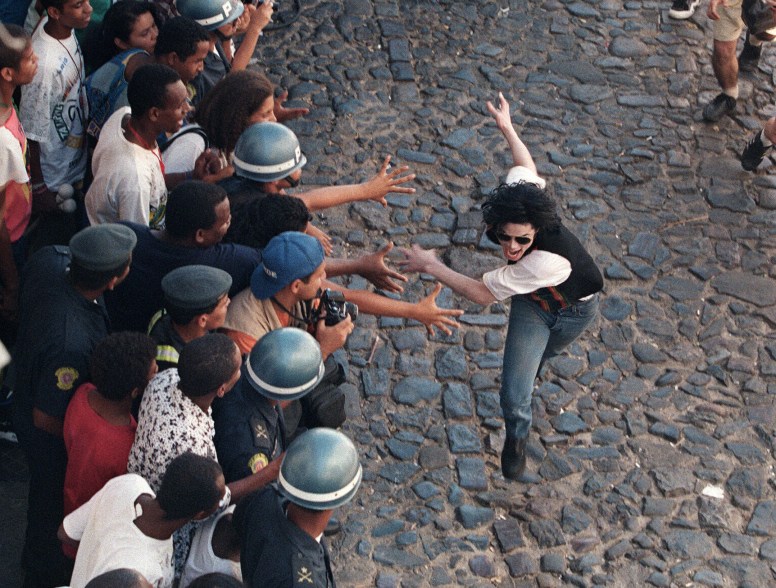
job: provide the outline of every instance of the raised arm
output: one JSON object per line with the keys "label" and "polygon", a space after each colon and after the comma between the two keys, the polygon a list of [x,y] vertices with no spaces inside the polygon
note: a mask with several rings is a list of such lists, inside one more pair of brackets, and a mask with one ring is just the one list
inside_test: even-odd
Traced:
{"label": "raised arm", "polygon": [[387,155],[379,172],[369,180],[359,184],[325,187],[294,195],[303,200],[311,212],[350,202],[358,201],[373,200],[387,206],[385,196],[390,192],[410,194],[415,192],[414,188],[401,186],[401,184],[411,181],[415,178],[415,174],[400,175],[409,170],[409,166],[401,166],[388,171],[391,157]]}
{"label": "raised arm", "polygon": [[474,279],[459,273],[446,266],[437,256],[433,250],[425,250],[414,244],[411,249],[402,249],[405,259],[397,263],[406,271],[425,273],[431,275],[449,287],[457,293],[478,304],[487,305],[497,301],[494,296],[482,281]]}
{"label": "raised arm", "polygon": [[497,108],[489,101],[486,102],[487,107],[494,119],[497,126],[504,136],[510,148],[513,160],[515,166],[522,166],[528,168],[532,173],[537,174],[536,167],[530,152],[519,137],[511,121],[510,108],[509,104],[501,92],[499,92],[499,108]]}

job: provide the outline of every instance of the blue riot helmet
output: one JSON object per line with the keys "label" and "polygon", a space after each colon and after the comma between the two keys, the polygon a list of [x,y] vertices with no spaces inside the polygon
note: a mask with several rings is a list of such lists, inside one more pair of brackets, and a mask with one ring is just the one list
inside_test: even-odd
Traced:
{"label": "blue riot helmet", "polygon": [[300,398],[317,386],[324,374],[324,365],[319,345],[312,335],[301,329],[292,327],[287,327],[272,331],[263,336],[253,347],[246,362],[247,376],[248,381],[253,388],[264,396],[278,401],[293,400]]}
{"label": "blue riot helmet", "polygon": [[259,182],[269,182],[285,178],[304,166],[308,161],[301,151],[299,140],[291,129],[279,123],[271,122],[260,122],[252,125],[243,131],[236,144],[233,156],[233,163],[235,170],[235,175]]}
{"label": "blue riot helmet", "polygon": [[342,433],[333,429],[320,427],[306,431],[291,443],[285,454],[278,477],[278,485],[284,496],[293,503],[312,510],[324,510],[336,508],[350,501],[356,493],[362,478],[362,468],[356,448],[351,440]]}
{"label": "blue riot helmet", "polygon": [[238,0],[175,0],[175,4],[178,11],[181,15],[195,21],[209,31],[213,31],[224,25],[231,23],[242,15],[244,10],[244,5],[242,1]]}

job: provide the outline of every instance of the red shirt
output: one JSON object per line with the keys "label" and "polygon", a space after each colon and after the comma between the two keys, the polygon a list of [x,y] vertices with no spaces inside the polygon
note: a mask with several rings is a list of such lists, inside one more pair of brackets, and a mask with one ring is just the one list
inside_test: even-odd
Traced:
{"label": "red shirt", "polygon": [[137,426],[135,419],[130,415],[131,424],[121,426],[111,424],[97,414],[88,401],[89,392],[96,389],[92,383],[85,383],[79,387],[69,404],[65,415],[63,435],[68,457],[64,490],[64,514],[68,515],[86,502],[103,487],[106,482],[115,477],[127,473],[128,456],[134,439]]}

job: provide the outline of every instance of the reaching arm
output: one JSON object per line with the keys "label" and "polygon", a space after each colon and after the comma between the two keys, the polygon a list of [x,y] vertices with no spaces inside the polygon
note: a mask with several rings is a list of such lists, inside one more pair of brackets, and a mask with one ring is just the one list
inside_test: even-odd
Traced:
{"label": "reaching arm", "polygon": [[330,282],[326,282],[326,287],[342,291],[347,301],[356,303],[361,311],[365,313],[382,316],[407,318],[416,320],[425,325],[429,334],[433,334],[433,327],[437,327],[447,335],[451,335],[450,327],[457,327],[458,323],[451,317],[460,316],[464,311],[455,309],[443,309],[436,306],[436,298],[441,290],[441,284],[437,284],[433,292],[417,303],[412,303],[396,300],[364,290],[349,290]]}
{"label": "reaching arm", "polygon": [[497,301],[482,281],[473,279],[457,272],[448,267],[438,258],[433,250],[424,250],[417,245],[413,245],[411,249],[401,249],[406,259],[398,263],[405,271],[426,273],[431,275],[449,287],[457,293],[478,304],[487,305]]}
{"label": "reaching arm", "polygon": [[522,166],[528,168],[532,173],[536,174],[537,172],[535,164],[531,155],[527,148],[519,137],[511,121],[510,108],[509,104],[501,92],[499,92],[499,108],[497,108],[488,100],[486,104],[489,111],[493,117],[497,126],[504,136],[510,148],[513,160],[515,166]]}
{"label": "reaching arm", "polygon": [[235,53],[231,65],[231,71],[240,71],[246,69],[255,50],[258,39],[262,30],[271,20],[273,9],[273,1],[267,0],[257,7],[250,4],[246,5],[246,11],[250,10],[251,12],[248,29],[242,39],[239,47]]}
{"label": "reaching arm", "polygon": [[277,479],[283,455],[282,453],[279,457],[270,462],[264,467],[256,472],[242,479],[232,482],[228,484],[232,497],[233,502],[238,502],[247,495],[255,491],[263,488]]}
{"label": "reaching arm", "polygon": [[388,292],[401,293],[404,288],[394,280],[407,282],[407,278],[400,273],[390,269],[385,264],[385,257],[393,248],[393,243],[389,242],[386,246],[374,253],[353,259],[347,259],[335,258],[326,260],[326,273],[331,277],[354,274],[360,275],[379,288]]}
{"label": "reaching arm", "polygon": [[401,166],[388,171],[391,157],[387,155],[379,172],[369,180],[363,183],[340,186],[334,186],[315,189],[308,192],[294,195],[303,200],[311,212],[354,201],[373,200],[387,206],[385,196],[390,192],[411,194],[415,192],[414,188],[400,186],[415,179],[415,174],[400,175],[409,170],[409,166]]}

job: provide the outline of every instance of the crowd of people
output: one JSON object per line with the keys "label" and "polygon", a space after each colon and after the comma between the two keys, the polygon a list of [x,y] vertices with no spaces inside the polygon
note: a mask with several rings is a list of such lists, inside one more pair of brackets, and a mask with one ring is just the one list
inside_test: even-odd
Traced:
{"label": "crowd of people", "polygon": [[5,20],[0,30],[1,152],[0,309],[12,360],[3,378],[4,396],[10,397],[14,432],[30,466],[28,513],[23,559],[26,586],[217,586],[246,583],[252,586],[335,585],[322,535],[339,527],[332,510],[353,498],[362,478],[355,445],[336,429],[344,422],[347,361],[341,351],[359,312],[408,318],[449,333],[461,311],[437,307],[438,287],[416,303],[337,285],[326,278],[358,273],[386,292],[401,293],[404,276],[384,263],[392,244],[362,258],[333,259],[331,238],[312,223],[312,211],[368,199],[385,205],[388,192],[414,193],[407,166],[391,166],[389,157],[367,182],[286,193],[298,186],[306,160],[297,136],[281,122],[307,114],[306,108],[285,108],[285,98],[263,74],[247,68],[263,28],[271,21],[272,3],[244,4],[238,0],[178,0],[174,3],[122,0],[92,6],[88,0],[42,0],[29,30]]}
{"label": "crowd of people", "polygon": [[[500,466],[505,479],[520,480],[525,468],[533,386],[544,364],[586,331],[596,317],[603,277],[580,241],[564,225],[531,156],[513,125],[506,97],[486,105],[514,160],[503,183],[482,202],[485,235],[500,247],[507,264],[474,280],[449,268],[432,252],[416,247],[400,250],[403,270],[431,275],[440,282],[417,303],[399,300],[405,276],[385,265],[392,244],[359,258],[333,259],[331,238],[312,223],[314,211],[367,199],[383,204],[389,192],[412,194],[413,173],[387,159],[365,183],[298,190],[306,159],[297,136],[283,122],[307,114],[306,108],[288,108],[267,77],[248,67],[263,28],[272,20],[273,3],[244,4],[239,0],[107,1],[45,0],[15,0],[4,6],[0,38],[0,314],[12,361],[3,378],[3,395],[12,400],[14,429],[31,471],[24,556],[25,586],[254,586],[335,585],[323,535],[338,528],[332,511],[354,498],[362,478],[354,443],[336,429],[346,420],[344,384],[348,367],[343,348],[359,312],[410,319],[449,335],[462,311],[436,306],[442,284],[479,305],[511,300],[501,380],[501,402],[506,428]],[[723,92],[704,108],[704,118],[713,122],[736,107],[738,60],[751,61],[770,33],[752,32],[737,61],[734,44],[744,27],[739,1],[710,0],[709,15],[715,22],[714,67]],[[775,119],[748,144],[741,163],[754,170],[776,138]],[[345,288],[327,278],[357,273],[391,296]],[[669,15],[689,19],[699,2],[676,0]]]}

